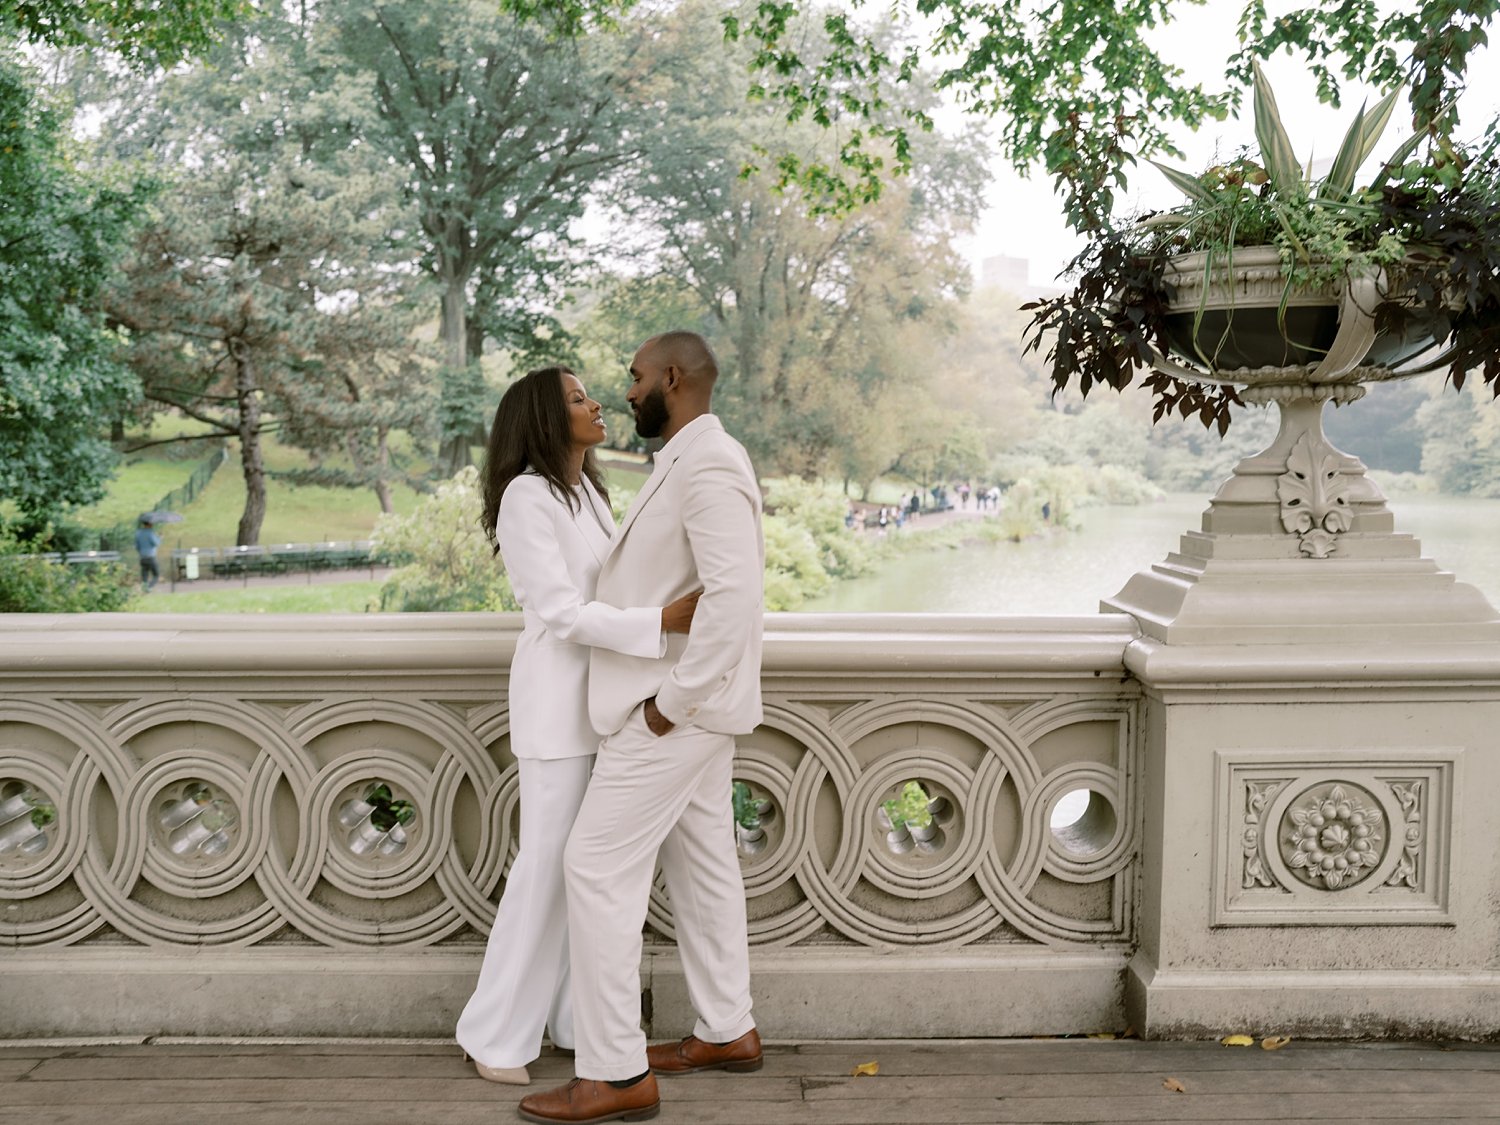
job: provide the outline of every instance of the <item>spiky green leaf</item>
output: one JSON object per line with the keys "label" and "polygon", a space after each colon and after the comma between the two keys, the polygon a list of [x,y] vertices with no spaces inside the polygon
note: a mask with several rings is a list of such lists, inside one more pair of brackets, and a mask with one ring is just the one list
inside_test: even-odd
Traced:
{"label": "spiky green leaf", "polygon": [[1152,159],[1150,163],[1155,167],[1176,187],[1191,199],[1206,202],[1212,202],[1213,193],[1194,176],[1188,173],[1162,164]]}
{"label": "spiky green leaf", "polygon": [[1427,131],[1420,131],[1409,137],[1384,163],[1380,171],[1372,181],[1371,190],[1378,193],[1390,177],[1392,173],[1400,168],[1428,136]]}
{"label": "spiky green leaf", "polygon": [[1320,188],[1319,195],[1326,198],[1346,198],[1353,190],[1355,177],[1359,168],[1371,154],[1388,124],[1400,91],[1396,90],[1385,96],[1368,110],[1362,106],[1346,134],[1330,171]]}
{"label": "spiky green leaf", "polygon": [[1276,191],[1288,197],[1306,193],[1300,164],[1281,119],[1272,89],[1258,63],[1254,63],[1253,99],[1255,128],[1264,167]]}

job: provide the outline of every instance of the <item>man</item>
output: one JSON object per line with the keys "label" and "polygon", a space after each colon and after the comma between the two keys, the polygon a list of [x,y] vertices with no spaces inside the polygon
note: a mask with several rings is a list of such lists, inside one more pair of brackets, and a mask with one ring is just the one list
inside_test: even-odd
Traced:
{"label": "man", "polygon": [[150,520],[142,518],[134,535],[139,561],[141,579],[144,589],[148,592],[159,582],[160,574],[157,552],[161,541]]}
{"label": "man", "polygon": [[[755,1070],[763,1059],[751,1013],[745,902],[732,821],[733,736],[754,730],[762,716],[760,689],[764,560],[758,483],[747,454],[709,410],[717,365],[708,343],[694,333],[672,332],[647,340],[633,358],[628,398],[640,436],[666,438],[650,477],[627,513],[600,571],[596,597],[617,606],[662,605],[702,587],[690,635],[671,635],[663,659],[646,659],[593,649],[590,670],[590,719],[603,738],[588,790],[565,851],[576,1040],[575,1080],[566,1086],[522,1099],[520,1115],[532,1121],[581,1123],[647,1119],[658,1111],[656,1076],[709,1069]],[[640,1025],[641,934],[658,857],[670,896],[689,997],[699,1017],[693,1036],[648,1050]]]}

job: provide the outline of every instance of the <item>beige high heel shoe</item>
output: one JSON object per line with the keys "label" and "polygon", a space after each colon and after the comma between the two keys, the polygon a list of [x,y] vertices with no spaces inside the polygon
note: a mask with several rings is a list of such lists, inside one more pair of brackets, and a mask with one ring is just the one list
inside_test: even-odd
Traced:
{"label": "beige high heel shoe", "polygon": [[496,1083],[516,1085],[529,1085],[530,1079],[528,1071],[524,1066],[509,1068],[487,1066],[473,1059],[464,1050],[463,1057],[466,1062],[473,1062],[477,1073],[482,1079]]}

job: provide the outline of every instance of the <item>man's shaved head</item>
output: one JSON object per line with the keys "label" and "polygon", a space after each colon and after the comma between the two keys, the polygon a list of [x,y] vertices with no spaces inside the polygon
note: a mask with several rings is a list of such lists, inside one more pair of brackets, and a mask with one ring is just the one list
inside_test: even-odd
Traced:
{"label": "man's shaved head", "polygon": [[653,361],[663,367],[674,366],[690,381],[705,387],[712,387],[718,376],[718,368],[715,355],[707,340],[697,333],[686,331],[670,331],[648,339],[642,347],[642,351],[649,349]]}
{"label": "man's shaved head", "polygon": [[671,331],[650,338],[639,347],[630,366],[632,382],[625,397],[635,416],[637,434],[648,438],[661,437],[669,439],[686,423],[710,410],[713,387],[718,375],[717,362],[711,347],[701,335],[686,331]]}

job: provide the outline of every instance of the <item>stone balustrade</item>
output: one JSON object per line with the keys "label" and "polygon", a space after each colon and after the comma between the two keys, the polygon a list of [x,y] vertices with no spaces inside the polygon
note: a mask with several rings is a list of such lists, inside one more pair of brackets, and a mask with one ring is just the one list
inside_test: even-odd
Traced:
{"label": "stone balustrade", "polygon": [[[1500,786],[1500,614],[1457,586],[1464,629],[1420,622],[1376,597],[1409,571],[1425,592],[1452,580],[1434,566],[1287,559],[1273,566],[1216,561],[1190,573],[1170,562],[1119,596],[1132,612],[1049,619],[908,615],[770,616],[764,662],[765,723],[738,744],[735,804],[749,913],[757,1019],[779,1038],[1067,1034],[1134,1028],[1147,1036],[1214,1036],[1228,1029],[1284,1034],[1493,1036],[1500,1025],[1500,854],[1492,795]],[[508,743],[505,680],[519,622],[506,616],[173,617],[0,617],[0,1035],[447,1035],[471,988],[522,816]],[[642,978],[651,1033],[681,1035],[691,1024],[668,900],[658,887],[649,911]]]}
{"label": "stone balustrade", "polygon": [[[520,623],[510,616],[173,617],[0,617],[0,936],[6,968],[0,1034],[447,1034],[471,985],[506,871],[515,854],[518,779],[508,745],[505,678]],[[1125,672],[1125,649],[1139,635],[1129,616],[1084,618],[772,615],[767,624],[764,725],[739,743],[740,849],[748,898],[758,1017],[781,1036],[1026,1034],[1121,1027],[1140,852],[1140,684]],[[672,942],[671,904],[658,887],[650,908],[643,980],[652,1024],[668,1035],[691,1022]],[[1069,794],[1080,814],[1054,825],[1056,805]]]}

